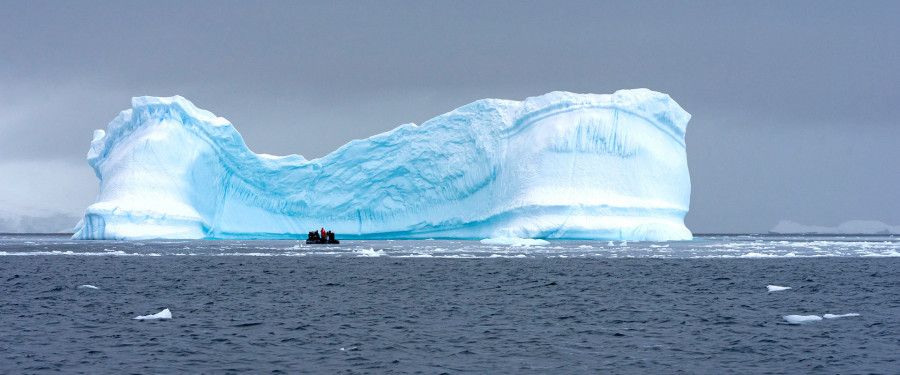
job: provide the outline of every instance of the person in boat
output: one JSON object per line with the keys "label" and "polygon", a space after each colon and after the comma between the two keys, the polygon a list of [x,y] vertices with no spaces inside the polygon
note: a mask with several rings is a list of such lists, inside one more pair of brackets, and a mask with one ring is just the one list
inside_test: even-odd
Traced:
{"label": "person in boat", "polygon": [[326,235],[326,230],[325,232],[324,228],[321,228],[320,232],[321,234],[321,238],[325,239],[327,238]]}

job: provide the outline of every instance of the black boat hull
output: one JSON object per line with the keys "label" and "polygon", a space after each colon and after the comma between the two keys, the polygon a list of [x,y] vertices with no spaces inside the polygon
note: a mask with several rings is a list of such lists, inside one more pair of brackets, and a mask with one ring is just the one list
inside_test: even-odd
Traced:
{"label": "black boat hull", "polygon": [[335,240],[315,239],[307,239],[305,244],[340,244],[340,240]]}

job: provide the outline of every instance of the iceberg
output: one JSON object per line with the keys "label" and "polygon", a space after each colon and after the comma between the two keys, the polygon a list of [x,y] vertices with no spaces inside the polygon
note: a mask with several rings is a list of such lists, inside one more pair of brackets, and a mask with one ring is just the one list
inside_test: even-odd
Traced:
{"label": "iceberg", "polygon": [[420,124],[406,124],[366,139],[352,141],[320,159],[307,160],[301,155],[277,156],[252,153],[229,121],[196,107],[183,97],[133,97],[132,108],[121,112],[104,130],[96,130],[87,157],[101,183],[96,201],[88,207],[75,230],[74,239],[212,239],[305,237],[309,230],[326,227],[344,239],[513,238],[636,240],[685,240],[693,238],[683,219],[689,208],[690,184],[684,137],[690,115],[667,95],[642,88],[603,95],[554,92],[521,101],[482,99]]}

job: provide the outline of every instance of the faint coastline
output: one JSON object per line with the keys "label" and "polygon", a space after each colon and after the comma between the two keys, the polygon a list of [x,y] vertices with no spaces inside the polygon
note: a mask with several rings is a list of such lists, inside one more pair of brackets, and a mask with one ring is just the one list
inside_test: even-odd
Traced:
{"label": "faint coastline", "polygon": [[889,235],[900,234],[900,225],[892,226],[880,221],[870,220],[853,220],[845,222],[835,227],[831,227],[801,224],[790,220],[781,220],[775,227],[769,230],[769,234],[808,234],[831,235]]}

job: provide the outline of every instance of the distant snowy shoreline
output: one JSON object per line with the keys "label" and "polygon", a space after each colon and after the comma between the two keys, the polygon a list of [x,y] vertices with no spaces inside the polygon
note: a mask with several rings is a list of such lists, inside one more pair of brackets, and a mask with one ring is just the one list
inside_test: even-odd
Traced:
{"label": "distant snowy shoreline", "polygon": [[892,226],[879,221],[865,220],[853,220],[845,222],[836,227],[830,227],[811,225],[806,225],[787,220],[782,220],[768,233],[781,234],[882,234],[886,235],[891,234],[900,234],[900,225]]}

